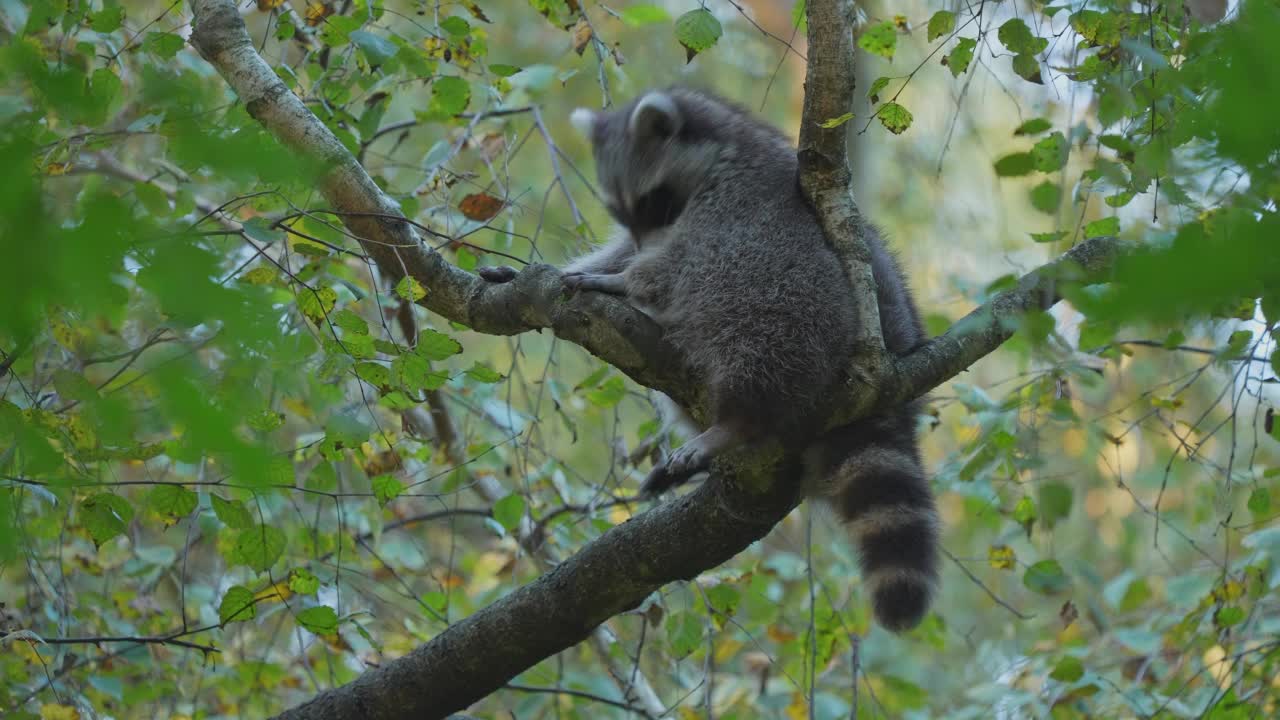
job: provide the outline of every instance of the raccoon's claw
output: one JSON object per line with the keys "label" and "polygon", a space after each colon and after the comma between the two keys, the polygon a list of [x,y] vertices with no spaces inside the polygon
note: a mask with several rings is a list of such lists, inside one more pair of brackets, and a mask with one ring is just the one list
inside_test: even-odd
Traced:
{"label": "raccoon's claw", "polygon": [[478,267],[477,273],[484,281],[495,283],[506,283],[514,280],[518,273],[517,269],[507,266]]}
{"label": "raccoon's claw", "polygon": [[702,444],[695,441],[686,444],[674,452],[665,462],[655,466],[641,486],[641,495],[648,497],[656,496],[671,488],[685,483],[698,473],[706,470],[710,467],[711,455]]}

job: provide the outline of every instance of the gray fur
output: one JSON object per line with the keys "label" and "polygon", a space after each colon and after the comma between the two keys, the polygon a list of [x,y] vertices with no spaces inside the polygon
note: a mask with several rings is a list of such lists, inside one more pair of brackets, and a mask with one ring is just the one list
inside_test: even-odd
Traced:
{"label": "gray fur", "polygon": [[[601,190],[622,231],[603,247],[567,266],[564,278],[568,287],[622,294],[656,320],[709,387],[711,424],[652,471],[643,490],[657,493],[706,468],[718,453],[771,435],[805,451],[806,493],[832,504],[854,532],[880,624],[897,631],[914,625],[923,617],[936,576],[936,521],[936,513],[917,449],[914,426],[917,403],[825,434],[815,425],[823,399],[839,381],[853,349],[855,313],[847,275],[799,188],[796,153],[785,136],[741,109],[709,94],[684,88],[650,92],[613,112],[576,111],[573,122],[591,138]],[[901,355],[926,339],[903,275],[877,236],[868,237],[887,349]],[[904,546],[900,563],[893,557],[899,544]]]}

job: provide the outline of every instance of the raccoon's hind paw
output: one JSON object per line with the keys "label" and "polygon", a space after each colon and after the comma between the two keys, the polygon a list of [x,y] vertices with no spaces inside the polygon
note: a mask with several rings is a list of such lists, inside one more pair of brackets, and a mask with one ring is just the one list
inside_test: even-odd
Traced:
{"label": "raccoon's hind paw", "polygon": [[695,437],[676,450],[665,462],[654,467],[641,487],[641,493],[647,496],[656,495],[672,487],[685,483],[698,473],[709,470],[713,458],[738,443],[736,436],[723,425],[713,425],[711,428]]}
{"label": "raccoon's hind paw", "polygon": [[491,266],[477,268],[477,274],[485,281],[499,284],[509,282],[515,279],[518,274],[517,269],[507,266]]}
{"label": "raccoon's hind paw", "polygon": [[640,490],[640,496],[647,498],[653,498],[670,489],[685,483],[695,475],[706,470],[709,466],[709,457],[702,467],[689,469],[687,461],[678,461],[682,448],[664,462],[657,465],[653,468],[642,484]]}
{"label": "raccoon's hind paw", "polygon": [[588,290],[620,295],[626,295],[625,280],[621,274],[605,274],[581,272],[568,272],[562,274],[562,283],[571,290]]}

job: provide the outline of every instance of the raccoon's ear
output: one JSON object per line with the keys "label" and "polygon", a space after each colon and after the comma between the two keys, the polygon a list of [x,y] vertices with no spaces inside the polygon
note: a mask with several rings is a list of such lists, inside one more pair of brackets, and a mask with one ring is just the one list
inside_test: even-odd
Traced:
{"label": "raccoon's ear", "polygon": [[588,108],[577,108],[570,114],[570,122],[577,131],[588,138],[591,138],[597,119],[596,113]]}
{"label": "raccoon's ear", "polygon": [[676,135],[681,128],[682,120],[679,110],[670,96],[660,92],[651,92],[644,96],[635,107],[629,119],[629,130],[634,138],[667,138]]}

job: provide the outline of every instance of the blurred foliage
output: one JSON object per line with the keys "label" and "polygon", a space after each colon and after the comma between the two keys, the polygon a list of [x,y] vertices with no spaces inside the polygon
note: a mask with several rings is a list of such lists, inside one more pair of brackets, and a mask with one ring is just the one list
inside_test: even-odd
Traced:
{"label": "blurred foliage", "polygon": [[[630,499],[653,454],[667,448],[644,391],[580,351],[543,336],[488,338],[404,304],[432,290],[409,281],[387,287],[314,190],[314,168],[269,137],[189,45],[189,9],[152,0],[0,0],[0,393],[0,711],[7,717],[261,717],[408,651],[644,508]],[[1044,259],[1089,236],[1118,233],[1143,247],[1105,284],[1067,290],[1071,303],[1025,317],[1007,346],[937,393],[922,421],[951,554],[935,611],[918,630],[896,638],[871,625],[855,562],[830,519],[799,510],[765,540],[697,581],[670,586],[611,626],[606,658],[584,645],[548,659],[469,711],[478,717],[626,718],[623,685],[642,676],[677,717],[856,717],[1253,718],[1280,715],[1280,437],[1276,326],[1280,318],[1280,6],[1273,0],[1128,3],[1012,1],[866,8],[858,39],[865,97],[841,123],[854,131],[862,201],[894,234],[934,333]],[[564,122],[572,106],[621,102],[647,86],[682,80],[713,86],[795,133],[803,72],[803,8],[770,0],[347,2],[258,1],[241,7],[258,50],[458,266],[564,259],[604,235],[607,218],[592,193],[586,146]]]}

